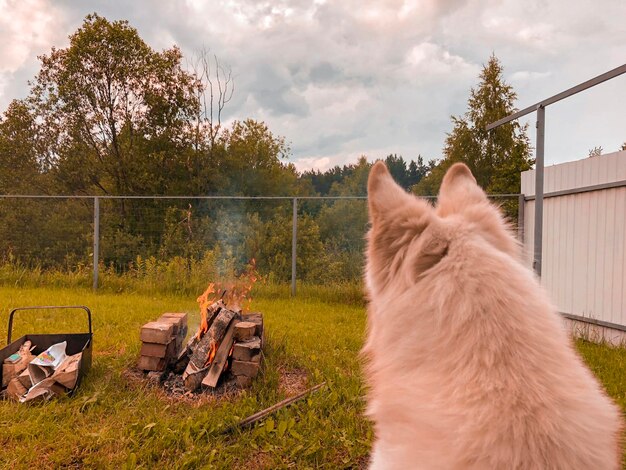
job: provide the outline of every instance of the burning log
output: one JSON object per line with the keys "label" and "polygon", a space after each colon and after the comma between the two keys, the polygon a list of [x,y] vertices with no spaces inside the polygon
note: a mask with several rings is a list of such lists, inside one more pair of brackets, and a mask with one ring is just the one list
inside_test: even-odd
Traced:
{"label": "burning log", "polygon": [[207,332],[199,340],[194,349],[189,362],[183,374],[183,379],[187,390],[194,391],[199,387],[204,377],[208,373],[208,368],[212,363],[219,346],[226,333],[229,326],[237,313],[226,308],[220,308],[220,309]]}
{"label": "burning log", "polygon": [[[207,306],[201,306],[201,322],[197,332],[192,336],[189,339],[186,345],[177,356],[173,364],[173,369],[176,374],[182,374],[186,369],[190,361],[190,358],[192,354],[204,333],[209,329],[220,310],[226,307],[221,299]],[[209,303],[205,300],[205,304]]]}
{"label": "burning log", "polygon": [[231,322],[231,323],[220,345],[208,372],[202,381],[202,385],[208,387],[215,388],[223,371],[224,371],[226,365],[233,346],[234,338],[234,334],[237,326],[235,322]]}
{"label": "burning log", "polygon": [[215,319],[221,310],[227,308],[223,301],[220,299],[205,308],[201,312],[201,323],[198,330],[196,334],[196,338],[200,339],[204,333],[208,331],[212,325]]}

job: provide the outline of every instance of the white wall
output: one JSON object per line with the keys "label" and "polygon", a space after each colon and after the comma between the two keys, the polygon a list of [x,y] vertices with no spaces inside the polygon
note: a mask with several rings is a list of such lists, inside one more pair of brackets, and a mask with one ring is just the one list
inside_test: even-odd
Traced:
{"label": "white wall", "polygon": [[[587,317],[619,325],[626,325],[626,186],[621,187],[554,197],[544,199],[543,220],[543,238],[542,283],[550,293],[559,311],[564,313]],[[544,194],[552,192],[626,180],[626,151],[623,151],[547,167],[544,174]],[[532,266],[534,222],[534,200],[526,201],[524,216],[524,246],[527,263]],[[535,171],[522,172],[521,191],[526,196],[534,195]]]}

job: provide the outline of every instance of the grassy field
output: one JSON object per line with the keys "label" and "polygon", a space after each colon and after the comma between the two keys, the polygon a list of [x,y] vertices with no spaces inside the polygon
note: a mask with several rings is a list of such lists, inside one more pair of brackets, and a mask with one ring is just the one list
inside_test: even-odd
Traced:
{"label": "grassy field", "polygon": [[[5,336],[8,311],[13,306],[45,304],[86,304],[92,309],[94,324],[94,354],[92,371],[74,397],[33,405],[24,405],[8,402],[0,402],[0,467],[5,468],[242,468],[358,468],[366,463],[372,436],[371,425],[362,418],[364,392],[357,353],[363,341],[365,314],[362,304],[351,294],[344,302],[320,300],[330,298],[341,300],[339,294],[308,291],[295,300],[288,299],[280,289],[266,289],[254,303],[254,309],[264,312],[268,335],[266,371],[250,390],[231,400],[207,399],[194,404],[169,399],[156,389],[133,382],[124,372],[134,364],[140,347],[138,333],[140,325],[166,311],[186,311],[191,313],[190,330],[198,322],[194,296],[150,296],[134,293],[95,293],[81,289],[0,287],[0,335]],[[626,351],[579,341],[579,349],[612,396],[626,409]],[[285,375],[303,378],[309,386],[325,380],[328,386],[295,405],[279,412],[258,427],[223,436],[222,430],[242,418],[273,404],[290,393],[281,379]],[[24,312],[16,318],[14,338],[26,332],[79,331],[87,327],[84,317],[65,314],[38,314]]]}

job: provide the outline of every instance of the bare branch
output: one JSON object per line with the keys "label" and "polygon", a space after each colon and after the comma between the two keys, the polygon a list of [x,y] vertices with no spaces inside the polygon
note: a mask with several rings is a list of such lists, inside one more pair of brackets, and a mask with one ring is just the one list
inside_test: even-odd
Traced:
{"label": "bare branch", "polygon": [[220,134],[223,111],[227,103],[231,101],[234,93],[234,79],[230,67],[225,68],[214,53],[211,59],[208,49],[202,48],[188,66],[195,75],[199,83],[198,100],[201,108],[197,116],[196,131],[197,146],[199,145],[199,141],[202,130],[206,131],[210,146],[214,145],[216,137]]}

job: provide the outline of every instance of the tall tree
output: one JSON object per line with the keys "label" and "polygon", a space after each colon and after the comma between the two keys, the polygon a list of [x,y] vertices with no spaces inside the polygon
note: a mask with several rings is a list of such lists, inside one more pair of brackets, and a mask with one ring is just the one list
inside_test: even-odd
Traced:
{"label": "tall tree", "polygon": [[198,114],[197,78],[181,69],[181,51],[175,47],[161,52],[152,50],[126,21],[110,21],[93,13],[87,16],[83,24],[70,38],[70,45],[64,49],[52,49],[51,53],[41,57],[42,67],[34,82],[30,101],[35,113],[42,118],[44,126],[56,131],[56,139],[49,143],[52,147],[50,164],[56,167],[58,176],[71,191],[78,192],[117,194],[166,193],[175,176],[186,171],[179,156],[189,136],[188,121]]}
{"label": "tall tree", "polygon": [[516,111],[514,105],[516,94],[511,86],[504,82],[502,75],[503,69],[498,59],[493,54],[480,73],[478,87],[471,89],[466,113],[461,116],[452,116],[453,130],[447,136],[444,149],[444,158],[414,189],[416,193],[424,195],[433,195],[437,192],[446,169],[456,162],[464,162],[469,166],[480,185],[489,193],[518,193],[520,189],[520,172],[530,169],[534,162],[531,156],[531,150],[526,126],[522,126],[516,121],[510,122],[490,131],[485,130],[487,125]]}

